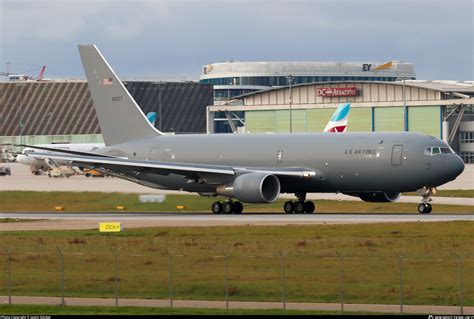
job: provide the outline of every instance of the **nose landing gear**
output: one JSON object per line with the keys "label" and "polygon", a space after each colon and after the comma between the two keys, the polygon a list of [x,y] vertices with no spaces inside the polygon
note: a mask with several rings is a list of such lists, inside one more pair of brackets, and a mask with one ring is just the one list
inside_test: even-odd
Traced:
{"label": "nose landing gear", "polygon": [[417,194],[422,196],[422,201],[423,202],[418,205],[418,212],[422,214],[427,214],[431,213],[432,209],[432,205],[430,203],[432,200],[431,195],[436,193],[436,188],[424,187],[423,188],[418,190]]}
{"label": "nose landing gear", "polygon": [[418,212],[422,214],[427,214],[431,213],[432,209],[432,205],[429,203],[420,203],[418,206]]}

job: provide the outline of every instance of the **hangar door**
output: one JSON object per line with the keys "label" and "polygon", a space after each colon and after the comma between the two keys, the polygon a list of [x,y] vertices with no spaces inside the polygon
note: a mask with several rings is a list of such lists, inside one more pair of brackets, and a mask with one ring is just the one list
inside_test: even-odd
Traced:
{"label": "hangar door", "polygon": [[[274,132],[282,133],[286,133],[290,132],[290,110],[276,110],[275,113],[275,127]],[[292,128],[292,132],[306,132],[306,110],[291,110]]]}
{"label": "hangar door", "polygon": [[310,109],[306,110],[307,130],[309,132],[322,132],[322,131],[325,127],[327,123],[330,119],[335,110],[335,108],[330,108],[332,109]]}
{"label": "hangar door", "polygon": [[350,132],[368,132],[372,131],[372,108],[351,108],[349,115],[347,131]]}
{"label": "hangar door", "polygon": [[275,132],[275,111],[247,111],[245,114],[245,122],[246,130],[251,133],[258,133]]}
{"label": "hangar door", "polygon": [[411,106],[408,110],[408,115],[409,119],[408,121],[409,131],[414,132],[418,132],[434,136],[442,139],[441,126],[442,119],[441,112],[441,106]]}
{"label": "hangar door", "polygon": [[[376,107],[374,110],[374,125],[375,131],[381,132],[396,131],[404,131],[403,124],[403,107]],[[349,118],[349,128],[351,122]]]}

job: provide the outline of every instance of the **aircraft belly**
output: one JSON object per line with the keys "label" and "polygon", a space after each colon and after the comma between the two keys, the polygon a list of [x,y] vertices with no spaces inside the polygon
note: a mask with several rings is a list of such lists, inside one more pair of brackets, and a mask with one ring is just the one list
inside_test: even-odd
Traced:
{"label": "aircraft belly", "polygon": [[401,166],[397,167],[392,167],[387,161],[369,160],[362,159],[353,162],[350,167],[341,163],[337,163],[332,167],[322,171],[324,178],[327,182],[325,186],[325,191],[330,192],[373,191],[395,191],[410,188],[413,181],[407,179],[406,174],[406,167]]}

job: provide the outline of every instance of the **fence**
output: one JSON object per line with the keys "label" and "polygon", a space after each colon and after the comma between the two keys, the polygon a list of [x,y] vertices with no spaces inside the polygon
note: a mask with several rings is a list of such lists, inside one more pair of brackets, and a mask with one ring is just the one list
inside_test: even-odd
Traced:
{"label": "fence", "polygon": [[158,249],[150,247],[147,254],[134,254],[115,247],[106,252],[69,251],[59,248],[55,251],[37,251],[21,252],[7,247],[2,252],[2,275],[0,279],[0,295],[7,295],[11,305],[12,295],[45,296],[61,296],[63,306],[65,297],[106,297],[115,299],[115,305],[119,307],[119,298],[169,299],[169,306],[173,308],[173,301],[177,299],[200,300],[225,300],[227,309],[230,301],[281,301],[284,310],[288,301],[297,302],[340,303],[340,311],[344,312],[344,303],[367,303],[400,305],[400,313],[404,312],[403,305],[408,304],[418,304],[459,306],[462,314],[464,305],[474,305],[474,260],[458,253],[442,258],[430,256],[408,256],[402,251],[395,251],[392,256],[351,256],[350,252],[336,251],[332,254],[320,255],[316,253],[279,251],[262,256],[235,255],[229,250],[222,250],[214,256],[199,253],[199,248],[191,255],[180,254],[178,249]]}

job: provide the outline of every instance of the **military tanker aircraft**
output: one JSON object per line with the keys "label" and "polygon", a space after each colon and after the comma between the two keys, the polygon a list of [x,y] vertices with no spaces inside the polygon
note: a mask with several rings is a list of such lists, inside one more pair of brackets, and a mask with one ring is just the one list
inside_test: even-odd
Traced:
{"label": "military tanker aircraft", "polygon": [[417,206],[420,213],[431,213],[430,197],[435,187],[455,179],[464,169],[464,162],[446,143],[435,137],[414,132],[320,133],[219,134],[197,134],[169,135],[161,132],[151,125],[136,103],[95,45],[80,45],[79,50],[92,98],[106,146],[91,152],[61,150],[62,154],[32,153],[34,158],[49,158],[68,161],[74,165],[93,169],[153,188],[194,192],[204,196],[224,196],[227,200],[213,202],[211,209],[213,213],[243,213],[243,203],[272,203],[283,193],[295,194],[297,201],[287,201],[283,206],[285,213],[314,213],[315,203],[306,200],[306,194],[335,192],[356,196],[367,202],[392,202],[397,200],[402,192],[419,191],[423,201]]}

